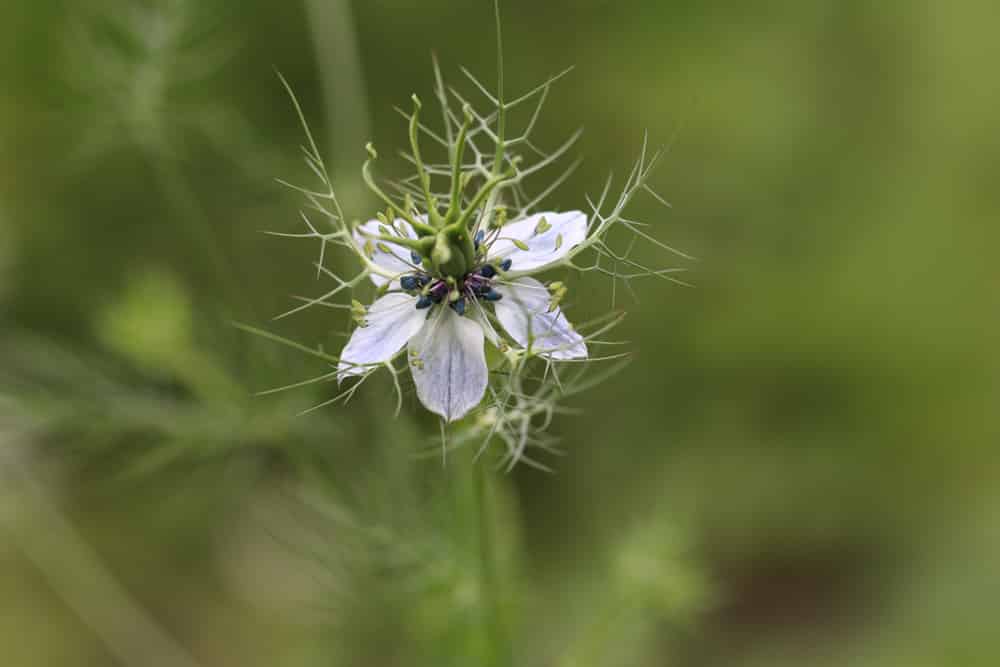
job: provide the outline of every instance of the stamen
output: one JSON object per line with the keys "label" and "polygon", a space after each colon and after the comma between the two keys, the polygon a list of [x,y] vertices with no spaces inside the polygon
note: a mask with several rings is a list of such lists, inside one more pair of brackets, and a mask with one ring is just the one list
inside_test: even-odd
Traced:
{"label": "stamen", "polygon": [[431,297],[427,295],[422,295],[418,300],[416,304],[416,309],[420,310],[429,308],[434,305],[434,301]]}
{"label": "stamen", "polygon": [[479,275],[485,278],[489,279],[495,277],[497,273],[496,268],[492,265],[484,265],[479,271]]}
{"label": "stamen", "polygon": [[419,287],[419,280],[417,276],[407,275],[400,278],[400,284],[402,288],[407,291],[416,291]]}
{"label": "stamen", "polygon": [[440,281],[432,287],[429,293],[430,297],[434,303],[440,303],[448,293],[448,287],[446,283]]}
{"label": "stamen", "polygon": [[512,259],[509,258],[504,260],[500,264],[500,269],[504,271],[509,271],[512,265]]}
{"label": "stamen", "polygon": [[464,316],[466,308],[466,300],[464,297],[460,297],[456,300],[450,303],[450,307],[460,316]]}

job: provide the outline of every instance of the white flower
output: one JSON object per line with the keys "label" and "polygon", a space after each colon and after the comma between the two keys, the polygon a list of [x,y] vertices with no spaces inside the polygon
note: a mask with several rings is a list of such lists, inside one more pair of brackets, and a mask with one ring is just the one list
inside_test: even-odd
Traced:
{"label": "white flower", "polygon": [[[338,380],[367,373],[371,367],[391,361],[408,347],[409,362],[420,402],[447,421],[459,420],[482,401],[490,377],[483,344],[486,339],[499,346],[503,340],[491,322],[496,320],[516,346],[553,361],[588,357],[586,340],[573,329],[544,284],[528,275],[550,268],[587,237],[587,219],[581,212],[535,214],[484,234],[477,246],[477,263],[460,282],[449,283],[425,270],[407,247],[390,241],[373,239],[388,232],[401,238],[417,239],[411,225],[399,219],[391,228],[377,221],[369,221],[355,230],[355,241],[386,275],[371,274],[376,286],[390,289],[367,309],[363,324],[355,330],[340,357]],[[492,315],[487,306],[492,303],[495,309]]]}

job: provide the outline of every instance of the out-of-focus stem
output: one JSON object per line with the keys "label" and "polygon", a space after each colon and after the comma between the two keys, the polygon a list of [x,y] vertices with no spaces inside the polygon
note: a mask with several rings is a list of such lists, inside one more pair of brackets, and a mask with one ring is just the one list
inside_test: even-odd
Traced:
{"label": "out-of-focus stem", "polygon": [[509,667],[512,663],[511,649],[503,607],[497,563],[496,546],[494,536],[496,528],[491,480],[491,472],[483,461],[475,461],[472,472],[475,476],[475,497],[478,513],[478,535],[480,598],[483,609],[483,617],[489,650],[489,658],[488,667]]}
{"label": "out-of-focus stem", "polygon": [[504,608],[504,597],[497,559],[495,502],[491,481],[492,472],[488,465],[477,457],[475,448],[466,446],[454,450],[454,458],[448,458],[448,468],[445,472],[451,499],[451,513],[456,541],[460,548],[475,593],[473,607],[460,625],[467,632],[462,641],[455,642],[451,649],[456,665],[474,665],[478,667],[512,667],[512,652]]}
{"label": "out-of-focus stem", "polygon": [[354,206],[364,203],[364,189],[355,173],[356,153],[370,137],[369,117],[366,88],[361,63],[360,51],[349,0],[305,0],[317,65],[324,97],[326,131],[329,137],[328,150],[331,176],[337,183],[341,199]]}
{"label": "out-of-focus stem", "polygon": [[31,513],[30,521],[21,516],[15,517],[0,510],[0,528],[6,529],[14,542],[46,578],[52,588],[63,600],[100,638],[111,653],[124,665],[131,667],[198,667],[197,661],[187,650],[168,635],[146,611],[138,604],[102,562],[94,550],[87,544],[60,510],[46,487],[34,477],[27,464],[14,460],[15,453],[0,458],[0,478],[9,489],[13,486],[22,509]]}

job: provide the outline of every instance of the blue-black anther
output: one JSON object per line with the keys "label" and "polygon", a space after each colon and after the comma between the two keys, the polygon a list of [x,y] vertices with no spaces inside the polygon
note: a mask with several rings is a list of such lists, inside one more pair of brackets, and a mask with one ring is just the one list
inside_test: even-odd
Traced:
{"label": "blue-black anther", "polygon": [[408,275],[400,278],[400,284],[403,289],[407,291],[413,291],[419,288],[419,282],[417,276]]}
{"label": "blue-black anther", "polygon": [[484,277],[489,279],[494,277],[497,273],[495,267],[491,265],[485,265],[479,270],[479,274]]}
{"label": "blue-black anther", "polygon": [[420,255],[414,251],[411,251],[411,258],[412,262],[416,265],[420,265],[422,263],[422,259],[421,255]]}
{"label": "blue-black anther", "polygon": [[501,270],[505,271],[509,271],[512,265],[512,259],[509,258],[502,261],[500,265]]}
{"label": "blue-black anther", "polygon": [[486,301],[495,302],[500,300],[504,297],[502,294],[493,289],[489,289],[483,296]]}
{"label": "blue-black anther", "polygon": [[433,299],[430,296],[424,295],[418,298],[416,306],[417,309],[425,309],[431,307],[434,303]]}
{"label": "blue-black anther", "polygon": [[457,300],[451,303],[450,305],[453,310],[461,316],[465,315],[466,305],[466,301],[464,297],[462,297]]}

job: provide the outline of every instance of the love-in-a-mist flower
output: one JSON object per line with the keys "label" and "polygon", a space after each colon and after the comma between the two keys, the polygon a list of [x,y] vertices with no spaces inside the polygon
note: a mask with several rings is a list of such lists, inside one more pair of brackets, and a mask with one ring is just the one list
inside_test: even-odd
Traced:
{"label": "love-in-a-mist flower", "polygon": [[[543,433],[564,399],[609,376],[605,371],[595,378],[587,374],[593,363],[625,359],[627,352],[598,353],[597,348],[615,343],[600,338],[621,321],[622,313],[612,310],[575,330],[562,310],[568,290],[563,273],[596,273],[631,288],[632,280],[643,277],[671,278],[674,269],[645,268],[631,253],[639,239],[671,251],[623,212],[639,192],[647,192],[662,202],[646,182],[660,154],[648,155],[645,144],[618,197],[611,197],[611,181],[584,211],[539,212],[539,205],[565,180],[575,165],[539,184],[537,180],[573,146],[579,134],[552,150],[543,150],[531,136],[555,77],[512,101],[504,98],[501,67],[499,91],[495,94],[466,72],[490,108],[480,113],[436,72],[436,97],[441,106],[443,127],[434,131],[420,119],[422,104],[415,96],[409,119],[410,150],[402,156],[415,167],[413,175],[382,188],[372,172],[378,155],[371,145],[361,175],[384,209],[365,222],[352,224],[344,214],[316,144],[306,125],[308,164],[322,182],[323,190],[295,187],[311,204],[303,216],[308,232],[284,235],[320,240],[319,272],[335,280],[333,289],[290,310],[286,316],[315,305],[350,309],[355,324],[345,347],[335,356],[322,349],[311,352],[334,367],[312,382],[335,378],[344,388],[323,405],[350,398],[373,373],[384,368],[392,375],[399,407],[405,394],[399,378],[411,375],[419,402],[448,423],[462,418],[481,405],[480,413],[456,437],[504,442],[510,462],[533,462],[525,453],[528,446],[550,450],[554,441]],[[338,246],[356,259],[357,271],[335,272],[326,265],[326,247]],[[508,124],[511,110],[532,104],[526,125],[514,134]],[[373,284],[376,294],[362,302],[338,303],[336,297]],[[445,158],[441,163],[425,160],[420,141],[428,139]],[[322,232],[309,216],[321,215],[331,230]],[[302,350],[306,347],[267,332],[257,332]],[[610,236],[615,229],[622,230],[623,242]]]}
{"label": "love-in-a-mist flower", "polygon": [[552,290],[533,276],[561,260],[587,237],[587,218],[582,212],[537,214],[488,229],[465,228],[463,223],[451,231],[443,231],[421,216],[417,227],[400,218],[387,225],[375,219],[355,229],[355,242],[383,272],[371,274],[373,282],[388,291],[357,315],[358,325],[341,355],[337,379],[363,374],[371,364],[385,364],[406,349],[419,400],[429,409],[450,422],[464,416],[481,402],[490,379],[484,349],[485,340],[504,350],[511,344],[546,359],[561,360],[587,358],[587,346],[582,336],[573,329],[557,303],[562,285]]}

